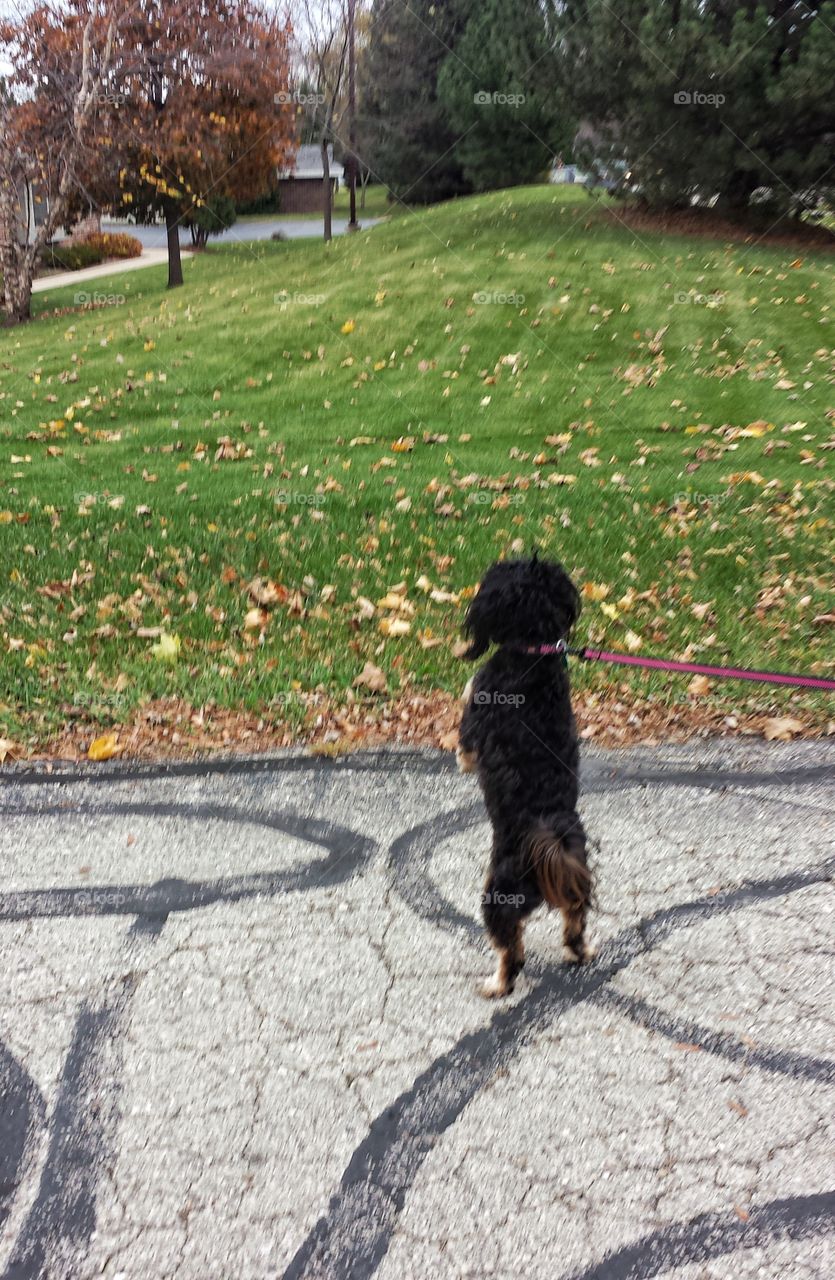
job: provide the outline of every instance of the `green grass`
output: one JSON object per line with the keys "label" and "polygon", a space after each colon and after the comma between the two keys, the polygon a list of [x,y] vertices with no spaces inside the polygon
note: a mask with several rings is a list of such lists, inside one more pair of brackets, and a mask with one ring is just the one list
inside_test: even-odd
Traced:
{"label": "green grass", "polygon": [[[642,652],[823,672],[831,658],[831,629],[814,619],[831,612],[832,482],[824,467],[832,391],[832,259],[825,255],[645,234],[605,221],[583,192],[536,188],[497,193],[403,215],[357,238],[213,247],[185,263],[185,288],[167,293],[163,267],[107,277],[95,289],[125,303],[50,316],[3,335],[0,357],[0,604],[3,641],[0,732],[42,742],[64,722],[67,706],[87,705],[102,722],[125,720],[144,699],[169,694],[254,710],[298,688],[343,694],[368,658],[384,669],[392,691],[403,685],[459,689],[466,674],[451,650],[469,592],[491,559],[536,544],[562,559],[589,593],[578,635],[616,647],[642,642]],[[385,638],[375,619],[356,622],[358,594],[376,601],[402,580],[414,609],[409,635]],[[274,609],[263,636],[244,630],[247,582],[260,573],[300,595]],[[581,669],[577,686],[627,681],[635,691],[673,700],[685,697],[686,680]],[[790,694],[727,683],[712,694],[730,712],[743,704],[785,707]],[[161,664],[136,629],[159,626],[181,637],[180,661]],[[72,305],[71,287],[35,296],[41,313]],[[460,601],[434,600],[415,584],[422,575]],[[823,721],[825,698],[794,701]],[[223,436],[241,456],[214,460]],[[401,436],[415,442],[408,453],[391,448]]]}

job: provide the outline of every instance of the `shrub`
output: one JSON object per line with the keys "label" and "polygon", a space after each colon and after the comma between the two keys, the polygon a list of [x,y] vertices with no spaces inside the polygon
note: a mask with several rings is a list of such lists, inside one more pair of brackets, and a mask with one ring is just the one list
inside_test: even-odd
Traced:
{"label": "shrub", "polygon": [[119,259],[141,256],[143,246],[140,240],[126,233],[111,233],[93,232],[84,237],[81,243],[98,250],[104,259],[115,258]]}
{"label": "shrub", "polygon": [[41,262],[46,269],[65,271],[74,271],[103,262],[104,255],[99,249],[84,242],[61,241],[44,247],[41,253]]}

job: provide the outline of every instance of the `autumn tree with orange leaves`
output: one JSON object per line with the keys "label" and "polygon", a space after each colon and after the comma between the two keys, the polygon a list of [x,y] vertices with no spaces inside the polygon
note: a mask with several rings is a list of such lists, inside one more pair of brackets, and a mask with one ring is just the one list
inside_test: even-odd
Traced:
{"label": "autumn tree with orange leaves", "polygon": [[[0,44],[13,69],[0,102],[0,249],[7,323],[29,318],[32,282],[43,246],[64,226],[91,208],[132,215],[139,224],[164,219],[168,231],[169,287],[182,283],[178,230],[199,209],[211,208],[211,197],[255,198],[271,187],[277,166],[286,163],[293,148],[294,109],[287,101],[289,27],[255,0],[61,0],[36,6],[26,15],[0,24]],[[30,235],[27,206],[36,197],[46,218]]]}
{"label": "autumn tree with orange leaves", "polygon": [[294,109],[287,96],[289,27],[254,0],[137,0],[120,28],[113,71],[97,122],[100,144],[89,185],[99,204],[143,223],[166,221],[169,260],[169,288],[183,283],[178,231],[202,208],[211,214],[212,200],[222,196],[241,201],[254,199],[271,189],[278,165],[286,164],[294,147]]}

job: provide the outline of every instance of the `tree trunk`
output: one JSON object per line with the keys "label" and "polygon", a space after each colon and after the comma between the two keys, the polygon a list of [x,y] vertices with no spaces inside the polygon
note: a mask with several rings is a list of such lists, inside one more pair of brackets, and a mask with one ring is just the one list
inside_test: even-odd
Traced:
{"label": "tree trunk", "polygon": [[168,256],[168,288],[183,286],[183,278],[179,239],[179,223],[174,206],[166,203],[165,210]]}
{"label": "tree trunk", "polygon": [[[3,277],[3,296],[4,326],[12,326],[31,319],[31,298],[36,256],[32,248],[18,242],[17,237],[18,227],[8,218],[4,216],[0,234],[0,267]],[[2,212],[5,216],[9,211],[3,208]]]}
{"label": "tree trunk", "polygon": [[4,325],[11,326],[19,324],[31,319],[32,278],[29,270],[20,262],[11,263],[5,260],[3,264],[4,288]]}
{"label": "tree trunk", "polygon": [[323,233],[325,242],[329,242],[332,238],[332,215],[331,184],[329,167],[328,144],[324,137],[320,143],[323,171]]}

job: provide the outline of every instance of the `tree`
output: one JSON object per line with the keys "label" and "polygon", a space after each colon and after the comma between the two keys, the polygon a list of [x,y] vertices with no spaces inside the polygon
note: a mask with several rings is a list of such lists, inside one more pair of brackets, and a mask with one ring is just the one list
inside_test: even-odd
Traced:
{"label": "tree", "polygon": [[129,20],[123,23],[109,88],[98,122],[101,156],[89,178],[101,204],[111,205],[142,223],[166,220],[170,288],[183,283],[178,229],[196,218],[204,228],[220,198],[254,199],[269,189],[278,166],[286,162],[292,148],[292,109],[285,100],[288,75],[288,29],[254,0],[178,0],[134,0]]}
{"label": "tree", "polygon": [[766,206],[772,216],[800,214],[833,196],[832,150],[835,139],[832,86],[835,81],[835,3],[831,0],[667,0],[622,0],[616,5],[601,5],[589,0],[565,0],[558,19],[560,84],[583,124],[575,159],[600,171],[629,173],[629,181],[652,206],[674,206],[715,198],[727,212],[748,217]]}
{"label": "tree", "polygon": [[554,154],[570,139],[570,131],[560,127],[560,114],[555,92],[552,42],[541,0],[472,0],[465,25],[454,47],[441,64],[438,79],[438,99],[460,139],[455,153],[469,182],[477,191],[534,181],[551,164]]}
{"label": "tree", "polygon": [[209,235],[221,234],[235,224],[237,215],[234,201],[228,196],[221,194],[213,194],[199,207],[195,206],[184,215],[182,224],[190,230],[192,245],[197,249],[205,249]]}
{"label": "tree", "polygon": [[345,88],[348,48],[348,26],[345,0],[303,0],[304,14],[304,29],[302,37],[302,55],[307,83],[313,86],[313,92],[308,95],[308,111],[305,123],[310,136],[319,144],[323,173],[323,238],[327,243],[332,237],[332,186],[330,172],[330,153],[346,107]]}
{"label": "tree", "polygon": [[396,198],[414,203],[428,203],[462,194],[471,189],[456,150],[460,135],[450,125],[446,108],[438,96],[438,77],[441,66],[464,28],[468,9],[458,0],[417,0],[407,5],[398,0],[373,0],[368,52],[361,78],[361,102],[360,127],[362,147],[375,177],[387,185]]}
{"label": "tree", "polygon": [[[42,250],[66,219],[79,192],[82,171],[87,160],[98,106],[111,69],[116,35],[123,10],[114,3],[98,5],[95,0],[67,15],[49,4],[39,5],[27,15],[0,24],[0,41],[13,68],[0,97],[0,264],[3,274],[3,302],[6,324],[17,324],[30,318],[32,282]],[[29,210],[34,197],[45,215],[31,233]]]}

